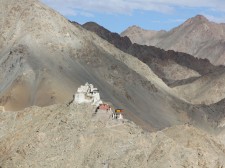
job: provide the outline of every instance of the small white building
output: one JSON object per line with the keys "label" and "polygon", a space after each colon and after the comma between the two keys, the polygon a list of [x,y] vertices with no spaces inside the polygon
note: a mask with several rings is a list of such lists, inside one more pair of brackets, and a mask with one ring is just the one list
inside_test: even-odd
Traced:
{"label": "small white building", "polygon": [[77,90],[77,92],[74,97],[74,103],[79,103],[77,104],[86,103],[91,103],[93,105],[98,106],[103,103],[102,102],[100,98],[100,95],[97,88],[93,88],[95,87],[91,84],[87,83],[85,85],[81,85]]}

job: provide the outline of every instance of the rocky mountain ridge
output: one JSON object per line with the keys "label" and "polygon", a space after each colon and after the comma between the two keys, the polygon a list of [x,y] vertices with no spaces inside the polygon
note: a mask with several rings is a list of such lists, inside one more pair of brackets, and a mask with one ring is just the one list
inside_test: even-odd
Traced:
{"label": "rocky mountain ridge", "polygon": [[[179,26],[167,32],[163,31],[156,33],[152,34],[152,31],[144,30],[135,26],[128,29],[121,33],[122,36],[128,36],[134,44],[135,43],[147,45],[150,45],[165,49],[166,50],[173,50],[190,54],[196,57],[201,58],[207,58],[211,62],[216,65],[224,65],[225,61],[224,49],[225,33],[225,24],[218,24],[210,21],[202,15],[198,15],[189,19]],[[152,36],[148,36],[149,33]]]}
{"label": "rocky mountain ridge", "polygon": [[[143,62],[147,64],[154,72],[168,84],[173,85],[173,81],[177,85],[176,81],[180,83],[183,81],[187,81],[186,79],[195,77],[199,77],[201,75],[205,75],[211,72],[216,71],[223,67],[217,67],[213,65],[206,59],[199,59],[187,54],[179,52],[175,52],[171,50],[169,51],[165,51],[161,49],[151,46],[142,45],[136,44],[132,44],[129,38],[125,37],[121,37],[116,33],[112,33],[103,27],[97,24],[92,22],[88,22],[83,25],[83,27],[95,33],[112,44],[116,47],[125,52],[134,56],[139,59]],[[172,66],[175,67],[173,71],[171,68]],[[176,73],[180,72],[180,74]]]}

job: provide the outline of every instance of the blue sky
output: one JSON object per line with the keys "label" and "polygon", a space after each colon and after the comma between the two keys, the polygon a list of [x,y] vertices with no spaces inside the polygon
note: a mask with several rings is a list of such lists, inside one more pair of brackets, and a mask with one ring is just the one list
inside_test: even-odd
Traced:
{"label": "blue sky", "polygon": [[211,21],[219,23],[225,23],[225,0],[81,0],[40,0],[44,3],[56,10],[70,20],[75,21],[81,24],[85,23],[89,21],[94,21],[108,29],[113,32],[121,32],[130,26],[135,25],[139,26],[145,29],[154,30],[169,30],[181,24],[189,18],[193,17],[198,14],[204,15]]}

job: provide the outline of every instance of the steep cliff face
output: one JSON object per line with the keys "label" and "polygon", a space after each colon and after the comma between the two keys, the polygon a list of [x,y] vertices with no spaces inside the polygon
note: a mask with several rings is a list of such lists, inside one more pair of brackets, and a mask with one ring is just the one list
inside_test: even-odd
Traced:
{"label": "steep cliff face", "polygon": [[[181,25],[175,28],[170,31],[161,33],[152,33],[152,31],[144,30],[140,28],[129,28],[120,35],[124,36],[128,36],[134,44],[135,43],[149,45],[151,45],[162,48],[166,50],[173,50],[188,53],[196,57],[201,58],[207,58],[211,62],[216,65],[225,65],[225,51],[224,47],[225,39],[225,24],[219,24],[212,22],[208,21],[203,15],[198,15],[194,17],[189,19]],[[152,34],[151,37],[147,35],[150,34]],[[142,37],[140,38],[137,37]]]}

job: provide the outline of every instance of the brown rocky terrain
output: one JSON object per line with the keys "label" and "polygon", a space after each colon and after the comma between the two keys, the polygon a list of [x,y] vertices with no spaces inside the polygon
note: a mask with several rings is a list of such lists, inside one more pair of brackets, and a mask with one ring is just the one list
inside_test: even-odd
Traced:
{"label": "brown rocky terrain", "polygon": [[123,52],[101,38],[77,25],[75,26],[62,16],[39,2],[35,0],[22,0],[14,2],[3,0],[1,8],[1,13],[0,22],[3,23],[0,31],[1,37],[6,40],[1,41],[0,56],[0,79],[1,83],[0,92],[0,103],[7,111],[16,111],[33,105],[40,106],[47,106],[52,104],[69,102],[72,98],[74,93],[80,85],[87,82],[91,83],[100,90],[101,95],[104,100],[112,103],[115,107],[127,110],[127,117],[140,124],[149,126],[149,128],[158,130],[175,124],[187,122],[190,118],[182,118],[180,114],[187,115],[188,110],[176,110],[179,109],[184,109],[183,105],[184,99],[180,100],[176,91],[170,88],[156,75],[152,71],[148,66],[140,61],[136,58]]}
{"label": "brown rocky terrain", "polygon": [[123,36],[128,36],[132,42],[145,45],[150,45],[165,49],[166,50],[173,50],[190,54],[196,57],[201,58],[207,58],[211,62],[216,65],[225,65],[225,51],[224,47],[225,39],[225,24],[218,24],[210,21],[201,15],[198,15],[189,19],[181,25],[167,32],[163,31],[156,32],[152,33],[152,31],[144,30],[136,26],[131,27],[120,34]]}
{"label": "brown rocky terrain", "polygon": [[170,50],[168,51],[151,46],[142,45],[136,44],[131,44],[130,40],[126,37],[119,37],[119,35],[111,32],[95,23],[91,22],[83,25],[83,27],[98,34],[102,38],[108,41],[121,50],[134,56],[145,63],[165,82],[171,87],[175,87],[173,88],[180,93],[180,96],[189,102],[195,104],[207,104],[207,105],[215,103],[225,98],[224,85],[225,84],[224,77],[224,66],[215,66],[210,63],[207,59],[199,59],[187,54]]}
{"label": "brown rocky terrain", "polygon": [[[224,105],[223,94],[217,99],[218,103],[209,105],[198,105],[190,103],[190,98],[180,87],[193,84],[191,76],[198,74],[202,78],[198,77],[193,82],[205,79],[202,83],[206,85],[211,78],[207,79],[208,75],[215,73],[215,79],[220,82],[220,74],[224,72],[223,68],[214,66],[206,60],[197,59],[190,56],[182,57],[183,53],[178,53],[171,51],[167,52],[156,48],[131,44],[128,38],[120,38],[117,34],[108,35],[104,37],[114,39],[114,46],[94,33],[86,30],[78,24],[74,25],[61,15],[36,0],[22,0],[14,1],[2,0],[0,10],[0,105],[4,106],[6,111],[0,111],[0,167],[98,167],[209,167],[223,167],[225,152],[223,143],[224,137]],[[82,104],[78,105],[74,104],[66,105],[72,98],[74,93],[80,85],[87,82],[91,83],[99,89],[102,100],[109,102],[116,108],[124,109],[125,120],[112,120],[109,113],[100,113],[94,114],[96,107]],[[168,87],[158,75],[160,71],[155,70],[153,64],[158,64],[157,67],[164,66],[161,70],[164,76],[179,82],[175,88]],[[151,59],[141,62],[138,53],[147,54],[151,53]],[[179,84],[180,79],[191,80],[187,82],[183,81],[184,86]],[[152,61],[151,67],[142,62]],[[123,51],[116,48],[115,43],[118,47],[123,46]],[[129,54],[132,50],[135,57]],[[190,61],[190,66],[185,62]],[[151,132],[146,132],[141,127]],[[181,73],[175,73],[178,69]],[[205,99],[209,98],[202,94]],[[197,65],[204,65],[206,68]],[[187,79],[182,76],[187,75]],[[123,52],[127,49],[127,53]]]}
{"label": "brown rocky terrain", "polygon": [[109,118],[110,114],[105,113],[99,114],[94,114],[95,109],[89,105],[79,105],[71,104],[70,106],[62,105],[55,105],[45,108],[33,107],[24,109],[26,110],[15,112],[8,112],[0,113],[1,122],[5,126],[0,128],[0,136],[1,140],[0,147],[0,166],[4,168],[23,167],[43,168],[56,167],[75,167],[79,168],[88,167],[104,168],[109,167],[127,167],[134,168],[139,167],[166,168],[171,167],[176,168],[185,167],[203,168],[225,167],[225,145],[214,135],[209,135],[205,132],[191,126],[185,125],[176,126],[152,133],[146,132],[141,129],[136,125],[128,120],[120,121]]}
{"label": "brown rocky terrain", "polygon": [[[155,36],[159,36],[164,34],[167,32],[162,30],[161,31],[147,30],[144,29],[136,25],[133,26],[131,26],[126,29],[126,30],[121,33],[121,37],[125,37],[125,36],[129,37],[132,42],[135,43],[143,45],[150,45],[149,42],[148,40],[150,39],[154,39]],[[157,43],[157,41],[154,43],[153,44]],[[153,45],[151,45],[151,46],[155,46]]]}
{"label": "brown rocky terrain", "polygon": [[184,85],[175,87],[174,89],[178,89],[182,94],[185,98],[186,100],[190,100],[188,101],[195,104],[210,104],[215,103],[223,99],[224,99],[224,93],[225,89],[224,85],[225,81],[225,71],[223,70],[219,70],[221,71],[216,71],[214,72],[201,77],[191,83],[186,84]]}
{"label": "brown rocky terrain", "polygon": [[140,60],[145,63],[161,78],[169,85],[171,86],[185,83],[198,77],[223,68],[214,66],[206,59],[199,59],[187,54],[179,52],[175,52],[171,50],[167,51],[151,46],[142,45],[136,44],[132,44],[129,38],[125,37],[120,37],[118,33],[113,33],[101,26],[93,22],[89,22],[85,24],[84,23],[83,27],[95,33],[112,44],[116,47],[125,52],[134,56]]}
{"label": "brown rocky terrain", "polygon": [[[20,0],[14,3],[10,1],[2,1],[6,7],[1,10],[2,14],[0,20],[3,24],[1,30],[1,36],[6,40],[2,43],[0,50],[1,59],[0,64],[1,75],[0,102],[7,110],[19,110],[34,105],[41,106],[45,106],[57,103],[69,102],[78,87],[86,82],[93,83],[96,87],[100,89],[102,98],[118,107],[123,108],[127,111],[127,117],[142,125],[149,125],[148,129],[161,129],[169,126],[196,120],[189,114],[191,105],[186,102],[191,102],[186,95],[177,88],[173,89],[169,88],[147,65],[135,58],[117,49],[112,45],[95,34],[88,31],[77,25],[71,24],[68,20],[39,2],[35,1]],[[206,73],[216,68],[206,60],[200,60],[207,68],[205,71],[198,63],[188,65],[190,70],[184,70],[194,72],[190,67],[200,68],[199,73]],[[143,46],[135,45],[130,50],[134,49],[136,53],[141,52],[151,51],[156,58],[160,56],[159,49],[153,47],[152,50]],[[182,59],[196,59],[190,56],[187,56],[171,63],[177,69],[177,62]],[[179,53],[169,52],[162,51],[166,55],[172,55],[179,58]],[[169,65],[167,74],[173,71]],[[217,101],[224,98],[223,93]],[[178,66],[178,68],[185,69],[183,66]],[[126,42],[130,39],[124,38]],[[31,21],[27,25],[27,20]],[[186,65],[185,61],[180,61]],[[6,21],[5,17],[10,18]],[[9,32],[9,27],[12,27]]]}

